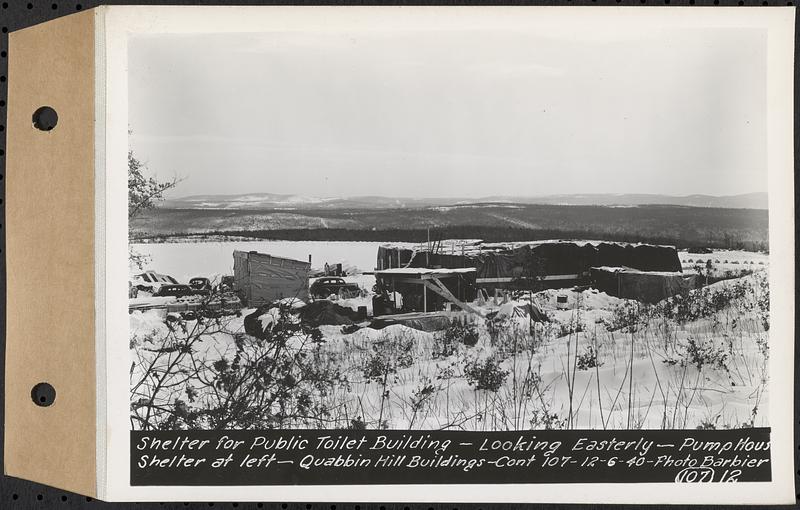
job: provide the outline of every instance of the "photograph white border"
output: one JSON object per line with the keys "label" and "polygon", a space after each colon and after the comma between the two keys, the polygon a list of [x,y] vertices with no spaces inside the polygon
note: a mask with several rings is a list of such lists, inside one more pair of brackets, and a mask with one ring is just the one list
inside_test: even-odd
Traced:
{"label": "photograph white border", "polygon": [[[97,155],[98,193],[102,202],[98,207],[97,290],[106,299],[98,304],[97,337],[98,357],[98,498],[116,501],[202,501],[471,502],[745,504],[788,504],[794,502],[793,434],[794,282],[793,89],[794,8],[613,7],[243,7],[110,6],[97,8],[97,73],[98,106]],[[771,314],[770,349],[769,423],[772,429],[773,482],[694,484],[617,484],[399,485],[130,487],[129,353],[127,292],[127,168],[128,132],[127,41],[131,34],[163,34],[280,31],[333,31],[355,26],[384,31],[411,26],[418,30],[481,28],[515,29],[568,35],[588,26],[605,26],[612,31],[618,23],[632,23],[642,28],[758,28],[768,30],[767,127]]]}

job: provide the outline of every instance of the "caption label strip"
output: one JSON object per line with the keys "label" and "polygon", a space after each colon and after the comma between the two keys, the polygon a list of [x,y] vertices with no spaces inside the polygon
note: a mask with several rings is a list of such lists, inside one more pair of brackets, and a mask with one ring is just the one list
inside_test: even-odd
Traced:
{"label": "caption label strip", "polygon": [[264,431],[131,431],[131,485],[284,485],[415,484],[602,483],[687,483],[771,481],[770,428],[732,430],[558,431],[505,432],[305,430]]}

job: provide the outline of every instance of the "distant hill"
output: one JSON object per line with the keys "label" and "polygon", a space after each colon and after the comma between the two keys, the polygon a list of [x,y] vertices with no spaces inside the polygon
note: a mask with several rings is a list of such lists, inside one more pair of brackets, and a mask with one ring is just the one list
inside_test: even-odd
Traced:
{"label": "distant hill", "polygon": [[321,209],[384,209],[422,207],[457,204],[462,199],[428,199],[394,198],[375,196],[368,196],[337,198],[326,198],[298,195],[263,193],[250,193],[248,194],[222,195],[197,195],[165,200],[159,206],[170,209],[232,209],[236,210],[255,209],[284,209],[291,210],[302,209],[306,210]]}
{"label": "distant hill", "polygon": [[425,241],[430,234],[432,239],[478,238],[491,242],[547,239],[589,239],[666,244],[681,247],[701,247],[763,250],[768,248],[768,211],[763,209],[692,207],[677,205],[638,205],[621,207],[589,205],[483,203],[409,208],[327,208],[265,209],[159,208],[147,210],[131,222],[129,235],[133,239],[180,239],[240,237],[268,239],[335,241]]}
{"label": "distant hill", "polygon": [[677,196],[653,194],[586,194],[554,195],[530,198],[506,198],[506,199],[528,204],[588,205],[615,206],[660,205],[670,205],[694,207],[762,209],[768,209],[768,200],[766,192],[755,192],[738,195],[718,196],[697,194],[684,196]]}
{"label": "distant hill", "polygon": [[339,198],[327,198],[296,195],[265,193],[256,193],[229,195],[197,195],[165,200],[160,207],[171,209],[221,209],[244,210],[283,209],[287,210],[342,209],[380,209],[413,208],[505,203],[513,204],[586,205],[618,207],[632,207],[644,205],[664,205],[718,208],[768,209],[767,192],[756,192],[747,194],[723,196],[701,195],[676,196],[653,194],[572,194],[532,197],[492,196],[480,198],[421,198],[366,196]]}

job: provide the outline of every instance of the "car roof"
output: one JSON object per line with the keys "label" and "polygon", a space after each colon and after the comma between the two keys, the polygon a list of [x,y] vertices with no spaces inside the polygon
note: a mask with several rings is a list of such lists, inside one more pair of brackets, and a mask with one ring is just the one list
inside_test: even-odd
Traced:
{"label": "car roof", "polygon": [[161,281],[171,278],[169,275],[161,274],[151,270],[149,270],[139,274],[135,274],[134,278],[140,278],[145,276],[149,276]]}

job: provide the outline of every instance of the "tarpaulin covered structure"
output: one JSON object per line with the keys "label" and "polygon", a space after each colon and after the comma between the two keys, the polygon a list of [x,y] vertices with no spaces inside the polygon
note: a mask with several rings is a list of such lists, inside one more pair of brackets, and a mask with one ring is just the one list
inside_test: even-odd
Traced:
{"label": "tarpaulin covered structure", "polygon": [[677,272],[642,271],[625,267],[610,267],[606,266],[591,268],[591,275],[592,285],[599,290],[616,297],[631,299],[649,303],[655,303],[680,293],[684,293],[697,287],[697,275]]}
{"label": "tarpaulin covered structure", "polygon": [[460,312],[438,312],[416,313],[408,313],[379,317],[373,320],[368,327],[379,330],[392,325],[403,325],[407,327],[421,331],[431,332],[444,330],[451,326],[455,318],[459,316]]}
{"label": "tarpaulin covered structure", "polygon": [[399,267],[456,268],[476,268],[476,285],[486,288],[506,288],[524,285],[526,281],[536,280],[541,287],[557,288],[589,283],[590,269],[594,267],[607,266],[627,267],[644,271],[658,271],[677,272],[682,271],[676,248],[669,246],[663,246],[595,241],[566,241],[558,240],[517,243],[483,243],[477,240],[452,240],[420,245],[386,245],[379,248],[377,262],[379,270]]}
{"label": "tarpaulin covered structure", "polygon": [[253,252],[237,251],[233,252],[234,264],[234,290],[247,307],[257,307],[284,298],[297,298],[303,300],[308,300],[308,276],[311,266],[310,262],[306,262]]}
{"label": "tarpaulin covered structure", "polygon": [[518,303],[509,302],[500,306],[494,316],[498,318],[509,317],[528,317],[535,322],[549,322],[550,318],[537,305],[529,303],[520,304]]}
{"label": "tarpaulin covered structure", "polygon": [[313,327],[317,327],[323,325],[351,325],[367,317],[360,317],[358,312],[348,307],[344,307],[330,301],[324,300],[319,300],[308,304],[299,310],[299,316],[302,323]]}

